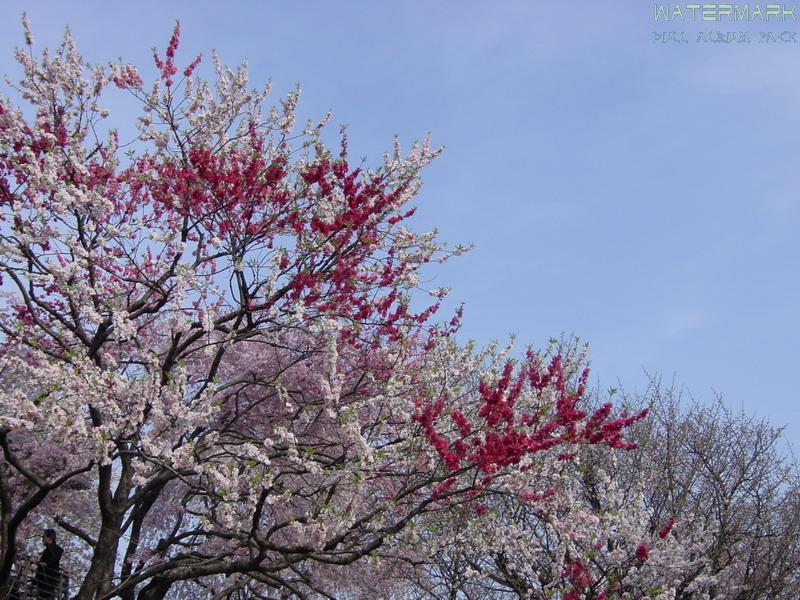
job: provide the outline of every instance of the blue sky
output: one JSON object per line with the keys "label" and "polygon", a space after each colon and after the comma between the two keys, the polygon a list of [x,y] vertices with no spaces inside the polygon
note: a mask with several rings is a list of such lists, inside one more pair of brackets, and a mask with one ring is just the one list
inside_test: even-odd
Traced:
{"label": "blue sky", "polygon": [[[21,40],[20,13],[27,9],[38,45],[55,45],[68,23],[82,52],[92,61],[123,60],[149,66],[151,46],[164,47],[176,18],[182,22],[182,59],[216,48],[225,63],[248,59],[253,83],[272,77],[275,97],[302,83],[301,115],[317,117],[331,108],[334,123],[348,123],[352,152],[378,162],[396,133],[405,145],[429,132],[447,151],[426,171],[416,228],[438,227],[444,240],[476,243],[476,250],[432,272],[435,286],[452,286],[451,305],[465,302],[464,336],[483,342],[517,333],[520,344],[544,345],[549,337],[572,332],[590,343],[593,371],[605,388],[620,382],[630,390],[646,385],[645,371],[684,383],[697,399],[710,399],[716,390],[732,406],[788,425],[787,436],[796,445],[800,438],[796,383],[800,298],[798,236],[800,221],[800,44],[758,44],[758,30],[800,31],[800,23],[654,24],[652,2],[622,0],[613,3],[512,1],[290,2],[82,2],[6,0],[0,8],[0,72],[17,74],[10,52]],[[695,43],[697,31],[750,31],[750,44]],[[653,43],[652,31],[685,30],[690,44]]]}

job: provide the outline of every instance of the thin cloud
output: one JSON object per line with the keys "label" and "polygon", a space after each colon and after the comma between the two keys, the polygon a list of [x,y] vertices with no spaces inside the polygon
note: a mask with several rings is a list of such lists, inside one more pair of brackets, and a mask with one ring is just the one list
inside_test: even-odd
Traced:
{"label": "thin cloud", "polygon": [[699,309],[691,308],[683,308],[671,313],[664,321],[663,332],[666,336],[671,338],[680,337],[685,335],[704,326],[708,320],[708,315]]}

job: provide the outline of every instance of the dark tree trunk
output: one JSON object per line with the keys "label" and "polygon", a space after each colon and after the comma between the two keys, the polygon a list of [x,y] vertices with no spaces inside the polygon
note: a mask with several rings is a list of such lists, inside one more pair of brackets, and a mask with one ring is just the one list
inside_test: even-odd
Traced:
{"label": "dark tree trunk", "polygon": [[111,526],[103,526],[94,548],[91,565],[75,600],[91,600],[102,595],[111,589],[114,572],[114,566],[117,554],[119,540],[117,532],[121,524],[111,524]]}
{"label": "dark tree trunk", "polygon": [[174,582],[163,578],[156,577],[141,590],[138,595],[137,600],[161,600],[165,598],[168,591]]}

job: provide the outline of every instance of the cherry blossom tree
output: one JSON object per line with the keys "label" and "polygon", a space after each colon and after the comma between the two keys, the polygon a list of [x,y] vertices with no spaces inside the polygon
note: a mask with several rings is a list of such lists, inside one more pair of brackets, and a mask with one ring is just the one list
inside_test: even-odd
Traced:
{"label": "cherry blossom tree", "polygon": [[[707,579],[703,589],[712,597],[724,597],[742,600],[797,597],[800,571],[800,513],[797,509],[800,480],[796,461],[791,455],[780,428],[763,419],[732,410],[719,397],[705,404],[686,399],[680,389],[655,380],[644,398],[652,405],[651,420],[641,423],[635,437],[640,442],[641,452],[624,456],[620,469],[625,481],[631,481],[631,473],[644,471],[653,474],[642,496],[656,523],[671,518],[676,520],[676,530],[703,532],[694,539],[708,547],[705,555]],[[695,580],[690,572],[676,586],[681,590],[691,585]]]}
{"label": "cherry blossom tree", "polygon": [[[2,279],[0,362],[0,597],[10,591],[12,576],[40,526],[55,523],[63,532],[79,600],[225,597],[327,597],[359,591],[351,576],[418,563],[437,544],[422,528],[482,520],[496,500],[514,494],[531,502],[558,492],[552,484],[582,445],[630,448],[622,433],[644,414],[614,415],[607,406],[591,412],[584,407],[587,372],[582,354],[529,351],[523,360],[454,343],[461,313],[438,324],[431,321],[445,291],[420,289],[420,269],[463,252],[405,227],[420,186],[420,173],[438,153],[426,139],[403,154],[398,144],[377,168],[351,164],[345,133],[334,151],[322,142],[327,118],[296,127],[297,89],[269,108],[268,89],[252,90],[244,64],[232,70],[213,55],[211,80],[200,78],[201,55],[178,64],[179,26],[162,55],[154,52],[155,78],[129,64],[89,65],[80,57],[68,32],[57,50],[36,55],[29,26],[24,22],[25,46],[15,53],[24,75],[0,101],[0,272]],[[142,108],[132,140],[123,140],[102,102],[111,93],[127,94]],[[431,298],[427,308],[411,309],[413,293]]]}
{"label": "cherry blossom tree", "polygon": [[781,429],[749,416],[732,412],[718,399],[709,404],[682,401],[680,391],[656,381],[642,398],[625,401],[635,406],[649,405],[651,413],[628,433],[638,445],[637,451],[612,453],[600,447],[581,448],[577,459],[561,466],[559,494],[540,495],[528,501],[515,494],[495,498],[484,519],[467,521],[446,529],[429,561],[405,578],[410,596],[421,598],[649,598],[655,600],[718,598],[742,600],[793,599],[799,595],[800,558],[798,496],[800,489],[797,466],[782,446]]}

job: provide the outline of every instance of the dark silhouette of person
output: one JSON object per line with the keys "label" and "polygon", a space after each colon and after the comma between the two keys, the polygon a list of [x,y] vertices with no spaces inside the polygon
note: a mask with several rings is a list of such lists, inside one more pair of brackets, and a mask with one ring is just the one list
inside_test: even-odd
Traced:
{"label": "dark silhouette of person", "polygon": [[56,542],[56,532],[52,529],[44,529],[43,537],[43,541],[45,548],[40,558],[35,577],[34,582],[38,592],[38,600],[55,600],[60,583],[60,561],[63,550]]}

